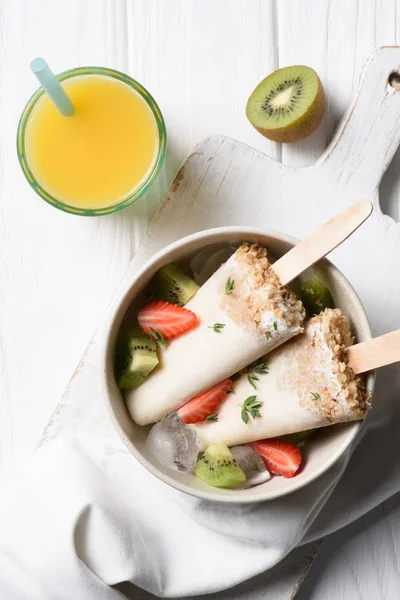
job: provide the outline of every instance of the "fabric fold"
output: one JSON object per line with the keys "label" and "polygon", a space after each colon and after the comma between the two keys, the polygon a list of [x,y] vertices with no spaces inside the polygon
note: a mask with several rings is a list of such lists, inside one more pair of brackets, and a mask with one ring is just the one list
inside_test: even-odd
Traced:
{"label": "fabric fold", "polygon": [[[268,502],[250,505],[234,505],[209,503],[184,494],[171,488],[148,473],[131,455],[116,436],[103,438],[87,435],[72,438],[60,437],[42,446],[31,458],[24,473],[17,482],[3,489],[0,499],[0,597],[9,600],[26,600],[28,590],[30,600],[68,600],[72,598],[109,600],[138,599],[138,587],[144,590],[143,597],[187,598],[208,594],[207,600],[230,596],[221,591],[232,589],[232,597],[257,600],[265,597],[256,595],[253,584],[264,580],[267,591],[270,576],[295,547],[315,540],[344,526],[367,512],[400,490],[400,466],[397,460],[397,442],[400,430],[397,391],[400,386],[400,368],[396,365],[381,370],[371,413],[354,444],[329,471],[307,486],[290,495]],[[250,591],[246,596],[246,580]]]}

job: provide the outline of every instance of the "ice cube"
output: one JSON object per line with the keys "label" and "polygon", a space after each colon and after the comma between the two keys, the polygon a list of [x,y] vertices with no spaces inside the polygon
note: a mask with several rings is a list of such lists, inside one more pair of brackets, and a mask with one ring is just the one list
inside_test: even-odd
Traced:
{"label": "ice cube", "polygon": [[192,258],[190,265],[194,279],[199,286],[203,285],[222,264],[226,262],[236,249],[236,248],[226,245],[218,244],[214,244],[203,249]]}
{"label": "ice cube", "polygon": [[244,472],[246,476],[246,480],[240,487],[246,488],[261,484],[269,480],[271,476],[264,463],[260,455],[254,450],[248,446],[237,446],[230,448],[230,450],[238,465]]}
{"label": "ice cube", "polygon": [[167,417],[155,424],[152,428],[147,439],[147,445],[156,458],[165,466],[181,471],[192,472],[196,463],[199,450],[199,445],[197,433],[190,428],[178,417],[176,413],[172,413]]}

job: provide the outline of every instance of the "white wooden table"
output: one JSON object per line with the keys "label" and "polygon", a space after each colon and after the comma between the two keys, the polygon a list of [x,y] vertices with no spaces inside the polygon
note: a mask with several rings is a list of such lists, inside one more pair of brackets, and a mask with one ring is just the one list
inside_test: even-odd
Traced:
{"label": "white wooden table", "polygon": [[[183,159],[202,137],[216,132],[236,138],[289,165],[303,165],[314,162],[325,148],[354,93],[362,65],[376,46],[400,44],[400,7],[397,0],[291,0],[34,0],[1,0],[0,9],[0,478],[4,482],[12,476],[35,446],[78,361],[143,236],[152,215]],[[93,219],[74,217],[53,209],[32,192],[21,174],[15,151],[15,135],[19,114],[36,85],[29,71],[29,61],[36,56],[44,56],[56,72],[79,65],[105,65],[125,71],[143,83],[158,100],[165,118],[170,142],[164,172],[148,196],[137,205],[115,216]],[[302,599],[342,600],[393,600],[399,596],[400,580],[400,499],[393,498],[357,523],[327,539],[298,597]],[[328,95],[328,116],[314,136],[299,145],[281,147],[260,136],[248,123],[244,111],[248,95],[261,78],[280,66],[299,63],[310,65],[319,73]],[[400,156],[399,152],[381,183],[381,203],[383,211],[400,220]]]}

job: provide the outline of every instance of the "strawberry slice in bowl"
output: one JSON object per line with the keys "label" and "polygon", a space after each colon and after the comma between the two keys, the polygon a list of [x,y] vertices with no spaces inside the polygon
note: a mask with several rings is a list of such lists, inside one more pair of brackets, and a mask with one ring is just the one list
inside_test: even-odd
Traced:
{"label": "strawberry slice in bowl", "polygon": [[204,421],[208,419],[210,421],[215,421],[219,418],[216,413],[225,397],[232,389],[232,382],[230,378],[225,380],[202,393],[190,400],[180,408],[178,409],[177,414],[180,419],[186,424],[196,423]]}
{"label": "strawberry slice in bowl", "polygon": [[291,478],[298,472],[302,459],[300,450],[292,443],[286,440],[280,439],[266,439],[260,441],[252,442],[247,445],[254,449],[262,458],[268,471],[276,475],[281,475],[285,478]]}
{"label": "strawberry slice in bowl", "polygon": [[138,324],[142,331],[148,335],[154,338],[159,345],[163,344],[164,339],[172,339],[182,334],[196,326],[198,322],[197,316],[191,311],[183,307],[161,300],[156,300],[148,303],[141,308],[138,314]]}

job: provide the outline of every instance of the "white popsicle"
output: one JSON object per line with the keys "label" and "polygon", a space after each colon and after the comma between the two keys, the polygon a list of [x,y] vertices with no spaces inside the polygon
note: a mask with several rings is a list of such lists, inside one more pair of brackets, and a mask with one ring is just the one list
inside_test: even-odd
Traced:
{"label": "white popsicle", "polygon": [[[198,433],[201,450],[216,441],[230,446],[338,423],[364,418],[368,409],[368,396],[360,376],[356,376],[348,365],[347,348],[353,344],[348,322],[339,309],[327,309],[321,314],[307,322],[304,333],[266,357],[268,373],[257,375],[258,379],[253,381],[257,389],[253,388],[246,377],[253,372],[244,373],[234,385],[234,393],[229,394],[220,408],[217,422],[189,425]],[[262,403],[258,409],[260,416],[252,417],[250,404]],[[254,396],[253,401],[248,401],[247,417],[241,414],[245,401]]]}
{"label": "white popsicle", "polygon": [[[198,316],[199,325],[168,344],[161,354],[161,367],[154,370],[143,385],[125,394],[127,406],[133,419],[140,425],[145,425],[161,419],[201,392],[211,387],[303,331],[304,311],[302,304],[286,287],[282,287],[267,258],[265,248],[258,245],[243,244],[212,276],[185,306]],[[234,282],[230,291],[227,281]]]}

